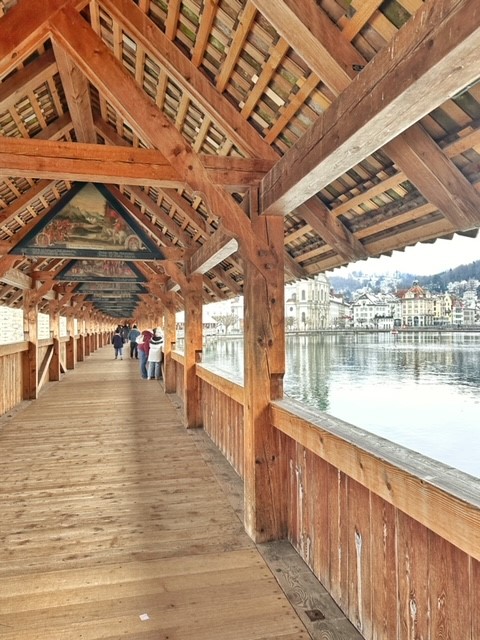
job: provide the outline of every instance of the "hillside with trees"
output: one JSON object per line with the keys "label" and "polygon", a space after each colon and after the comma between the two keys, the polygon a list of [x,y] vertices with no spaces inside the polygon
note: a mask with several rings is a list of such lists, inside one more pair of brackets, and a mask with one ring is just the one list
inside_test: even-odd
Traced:
{"label": "hillside with trees", "polygon": [[418,281],[421,286],[435,293],[442,293],[447,291],[452,285],[457,284],[460,288],[466,288],[468,283],[473,281],[480,282],[480,260],[456,267],[433,275],[423,276],[413,273],[405,273],[397,272],[395,276],[378,274],[372,275],[362,273],[360,269],[347,277],[331,275],[329,279],[332,289],[337,293],[344,294],[348,299],[357,291],[366,287],[375,293],[386,289],[386,283],[390,283],[389,289],[408,289],[414,281]]}

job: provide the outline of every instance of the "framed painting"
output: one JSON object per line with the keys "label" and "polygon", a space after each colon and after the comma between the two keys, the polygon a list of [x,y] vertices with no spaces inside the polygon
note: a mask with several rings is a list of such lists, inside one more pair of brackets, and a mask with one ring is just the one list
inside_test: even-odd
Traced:
{"label": "framed painting", "polygon": [[119,282],[123,283],[132,282],[144,282],[147,280],[135,265],[124,260],[87,260],[86,259],[71,261],[58,275],[56,279],[73,282]]}
{"label": "framed painting", "polygon": [[71,189],[54,205],[49,213],[12,249],[11,253],[16,254],[44,257],[114,260],[142,260],[146,261],[164,259],[161,250],[148,236],[135,219],[111,193],[105,185],[89,183],[74,183]]}

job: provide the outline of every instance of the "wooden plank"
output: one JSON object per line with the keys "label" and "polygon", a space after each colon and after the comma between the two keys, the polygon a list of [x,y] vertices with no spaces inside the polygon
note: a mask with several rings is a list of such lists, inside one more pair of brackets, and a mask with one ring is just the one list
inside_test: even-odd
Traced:
{"label": "wooden plank", "polygon": [[348,512],[346,524],[347,528],[348,544],[346,551],[348,555],[347,563],[348,575],[347,579],[348,591],[348,616],[352,623],[366,639],[372,637],[372,586],[377,577],[372,574],[371,567],[371,559],[370,500],[369,491],[363,486],[348,477],[348,500],[347,504]]}
{"label": "wooden plank", "polygon": [[400,604],[399,609],[399,629],[400,637],[411,638],[427,638],[430,634],[430,626],[429,622],[430,606],[428,592],[428,553],[424,553],[428,546],[428,530],[417,522],[399,511],[397,515],[398,521],[397,541],[398,567],[398,599]]}
{"label": "wooden plank", "polygon": [[[458,1],[453,11],[449,0],[427,1],[399,32],[387,47],[377,54],[374,64],[367,66],[318,119],[311,128],[282,158],[262,182],[262,210],[266,213],[286,214],[380,147],[398,135],[452,95],[476,79],[478,74],[476,53],[480,39],[480,9],[474,0]],[[413,79],[410,71],[413,66],[418,70]]]}
{"label": "wooden plank", "polygon": [[219,375],[210,369],[205,367],[201,363],[197,363],[196,370],[196,375],[202,380],[239,404],[243,405],[244,401],[244,386],[224,377],[224,375]]}
{"label": "wooden plank", "polygon": [[429,566],[428,591],[430,602],[436,605],[431,607],[430,637],[449,637],[468,638],[471,633],[472,625],[470,605],[468,595],[470,589],[476,589],[470,581],[468,556],[452,545],[435,534],[431,534],[429,542],[429,553],[430,559]]}
{"label": "wooden plank", "polygon": [[[371,570],[372,582],[371,586],[372,604],[372,637],[383,638],[390,637],[394,638],[399,637],[398,628],[398,612],[400,608],[398,604],[399,583],[400,579],[399,559],[396,552],[397,546],[396,512],[393,506],[370,493],[370,518],[371,546],[370,550],[372,566]],[[404,573],[400,578],[404,579]]]}

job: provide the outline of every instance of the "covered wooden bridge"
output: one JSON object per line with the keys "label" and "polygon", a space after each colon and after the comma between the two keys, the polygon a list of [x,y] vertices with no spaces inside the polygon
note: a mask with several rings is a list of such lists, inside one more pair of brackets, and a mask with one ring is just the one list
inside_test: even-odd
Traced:
{"label": "covered wooden bridge", "polygon": [[[116,323],[135,320],[142,328],[162,324],[165,335],[165,392],[179,399],[184,427],[202,427],[243,481],[243,526],[253,544],[287,539],[365,639],[477,640],[480,636],[480,502],[477,480],[390,444],[284,398],[284,284],[346,264],[455,234],[476,235],[480,226],[480,3],[475,0],[0,0],[0,305],[23,311],[24,339],[0,347],[1,464],[29,459],[24,482],[28,485],[49,456],[56,466],[58,448],[77,444],[79,435],[69,428],[69,404],[49,415],[49,428],[60,420],[61,429],[51,433],[35,420],[35,406],[63,389],[76,411],[86,410],[85,402],[75,405],[71,379],[102,354]],[[240,295],[245,299],[245,372],[243,386],[201,366],[203,304]],[[171,633],[137,627],[99,631],[93,624],[87,633],[60,637],[201,638],[186,626]],[[52,497],[39,491],[26,496],[22,508],[38,515]],[[175,312],[185,310],[186,332],[183,354],[176,351]],[[277,638],[274,622],[269,632],[261,625],[224,638]],[[167,399],[146,390],[151,421]],[[98,398],[114,394],[109,362]],[[22,529],[7,531],[21,547],[29,520],[22,512]],[[97,563],[104,580],[116,552]],[[1,567],[5,577],[16,562],[6,551]],[[26,437],[11,441],[10,419]],[[108,461],[98,458],[98,474],[111,471]],[[9,638],[22,637],[2,618]],[[301,628],[284,637],[305,637]],[[191,489],[198,487],[192,462]],[[157,473],[154,456],[147,469]],[[177,438],[166,428],[165,439]]]}

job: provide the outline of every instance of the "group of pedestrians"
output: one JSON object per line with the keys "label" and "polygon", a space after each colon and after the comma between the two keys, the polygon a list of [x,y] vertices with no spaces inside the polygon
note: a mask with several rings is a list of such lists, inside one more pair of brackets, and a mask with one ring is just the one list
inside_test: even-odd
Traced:
{"label": "group of pedestrians", "polygon": [[123,327],[119,325],[115,331],[112,339],[115,355],[115,359],[119,359],[123,360],[123,346],[128,340],[130,348],[130,359],[139,359],[141,378],[151,380],[155,379],[158,380],[162,378],[163,344],[163,334],[160,328],[155,328],[151,331],[147,330],[140,331],[135,323],[128,332],[123,331]]}

